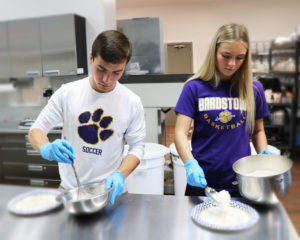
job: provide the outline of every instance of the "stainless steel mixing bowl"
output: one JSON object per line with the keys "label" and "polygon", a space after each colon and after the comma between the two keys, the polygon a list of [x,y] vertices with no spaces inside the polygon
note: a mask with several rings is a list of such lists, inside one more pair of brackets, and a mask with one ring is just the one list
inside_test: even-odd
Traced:
{"label": "stainless steel mixing bowl", "polygon": [[111,190],[106,191],[105,184],[105,180],[103,181],[80,186],[81,187],[68,190],[63,192],[58,198],[58,200],[62,200],[65,207],[69,213],[76,215],[92,214],[102,209],[106,204],[109,198]]}
{"label": "stainless steel mixing bowl", "polygon": [[[260,204],[276,204],[282,198],[286,195],[290,188],[292,183],[292,174],[291,170],[293,164],[291,160],[284,156],[260,154],[262,155],[254,155],[245,157],[236,161],[233,165],[233,169],[236,174],[236,177],[239,191],[241,195],[252,202]],[[273,172],[273,174],[265,174],[265,176],[254,176],[250,174],[256,171]]]}

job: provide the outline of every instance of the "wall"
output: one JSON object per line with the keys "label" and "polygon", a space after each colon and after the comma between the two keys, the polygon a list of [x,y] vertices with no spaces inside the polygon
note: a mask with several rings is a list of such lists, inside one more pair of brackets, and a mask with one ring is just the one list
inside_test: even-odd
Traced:
{"label": "wall", "polygon": [[114,0],[103,0],[104,12],[104,17],[105,29],[116,29],[116,1]]}
{"label": "wall", "polygon": [[300,0],[253,0],[249,1],[245,0],[228,0],[224,1],[214,0],[209,1],[205,1],[193,4],[191,3],[186,5],[180,4],[133,8],[117,8],[117,19],[123,19],[143,17],[162,17],[163,21],[164,39],[164,43],[175,42],[193,42],[194,71],[197,71],[204,59],[210,42],[214,34],[218,27],[225,23],[234,22],[244,24],[248,29],[251,41],[271,40],[279,36],[289,36],[293,32],[296,25],[300,25],[300,13],[299,15],[300,4]]}

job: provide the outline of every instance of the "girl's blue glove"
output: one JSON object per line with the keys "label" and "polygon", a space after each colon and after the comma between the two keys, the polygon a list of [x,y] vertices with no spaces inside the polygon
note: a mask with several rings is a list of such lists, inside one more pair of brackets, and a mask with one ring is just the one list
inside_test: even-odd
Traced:
{"label": "girl's blue glove", "polygon": [[273,155],[273,154],[270,150],[266,149],[263,150],[258,154],[262,154]]}
{"label": "girl's blue glove", "polygon": [[74,149],[71,144],[71,143],[66,140],[58,139],[54,140],[56,141],[50,142],[45,144],[40,147],[40,153],[43,158],[50,161],[54,160],[58,162],[72,164],[74,159],[75,159],[74,153]]}
{"label": "girl's blue glove", "polygon": [[204,188],[207,184],[203,170],[199,165],[196,159],[192,158],[191,158],[187,160],[184,165],[186,172],[187,179],[187,183],[192,186]]}
{"label": "girl's blue glove", "polygon": [[106,178],[106,189],[107,191],[113,188],[111,192],[109,201],[111,205],[113,205],[116,197],[122,195],[124,190],[124,188],[125,178],[121,172],[117,171],[116,171]]}

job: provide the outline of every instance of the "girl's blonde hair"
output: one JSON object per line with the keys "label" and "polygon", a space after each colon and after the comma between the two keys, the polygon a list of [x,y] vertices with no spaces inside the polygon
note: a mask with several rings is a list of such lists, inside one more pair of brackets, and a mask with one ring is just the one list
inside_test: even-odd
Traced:
{"label": "girl's blonde hair", "polygon": [[216,33],[211,43],[205,59],[204,63],[201,67],[197,73],[187,80],[187,82],[196,79],[200,79],[206,81],[213,81],[216,87],[220,82],[220,76],[217,69],[216,64],[216,54],[218,46],[222,43],[227,42],[231,42],[238,41],[243,43],[248,49],[243,63],[236,73],[232,76],[231,81],[231,88],[235,88],[238,90],[240,98],[245,101],[247,108],[246,124],[249,128],[251,133],[253,132],[255,123],[255,107],[253,89],[253,84],[251,66],[251,56],[249,48],[249,41],[248,32],[245,26],[238,24],[230,23],[232,24],[226,24],[220,27]]}

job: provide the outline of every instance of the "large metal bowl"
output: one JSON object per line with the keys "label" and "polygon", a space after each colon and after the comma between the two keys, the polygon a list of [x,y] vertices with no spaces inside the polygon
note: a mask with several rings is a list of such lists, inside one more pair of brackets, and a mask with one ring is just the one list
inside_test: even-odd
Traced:
{"label": "large metal bowl", "polygon": [[106,191],[105,185],[105,181],[93,183],[81,186],[81,187],[68,190],[63,192],[58,198],[63,201],[64,206],[70,214],[78,215],[82,215],[91,214],[97,212],[103,208],[106,204],[108,200],[110,195],[110,191]]}
{"label": "large metal bowl", "polygon": [[[254,155],[245,157],[236,161],[233,165],[233,169],[236,174],[236,177],[239,191],[242,196],[254,203],[263,204],[275,204],[288,193],[292,183],[292,174],[291,170],[293,164],[291,160],[284,156],[260,154],[262,155]],[[266,172],[270,174],[259,174],[262,176],[253,176],[253,172],[257,171]],[[274,172],[271,174],[269,173]]]}

